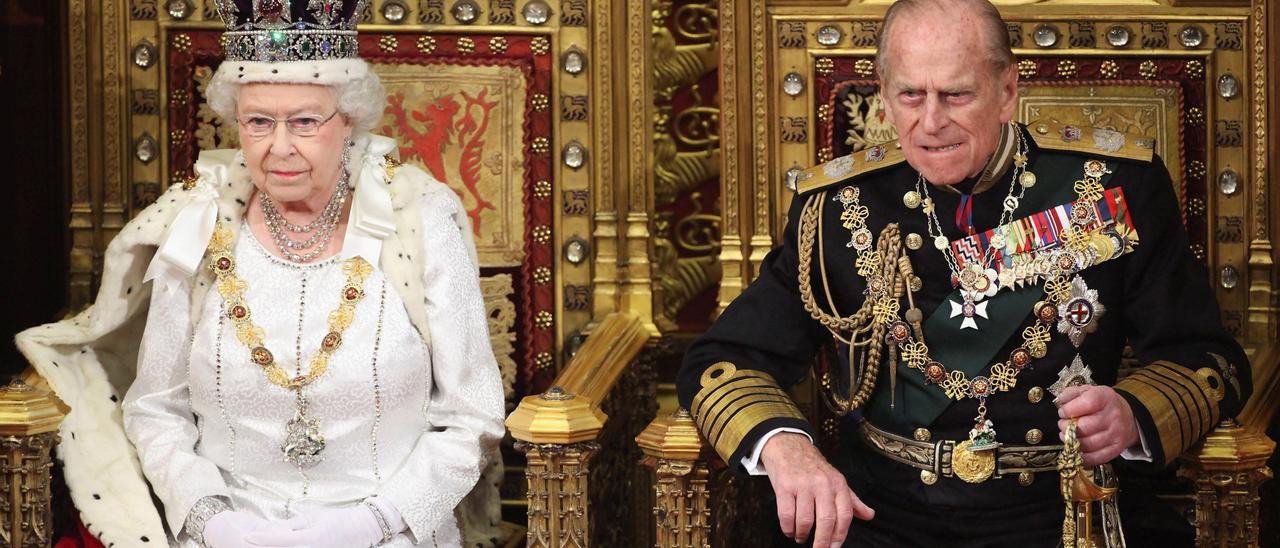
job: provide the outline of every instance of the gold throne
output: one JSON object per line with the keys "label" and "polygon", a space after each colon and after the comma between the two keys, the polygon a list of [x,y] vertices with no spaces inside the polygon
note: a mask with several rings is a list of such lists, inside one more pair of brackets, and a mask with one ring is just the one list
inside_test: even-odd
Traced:
{"label": "gold throne", "polygon": [[[736,478],[711,456],[687,415],[675,409],[672,380],[681,348],[752,280],[765,254],[778,241],[789,200],[788,173],[894,136],[878,117],[873,55],[886,0],[375,0],[364,17],[361,46],[392,94],[384,130],[401,141],[403,156],[443,174],[479,221],[483,269],[494,345],[509,385],[511,442],[507,447],[503,518],[529,527],[523,541],[536,546],[749,546],[773,520],[740,501],[758,498],[759,485]],[[1262,434],[1280,405],[1273,233],[1278,100],[1280,6],[1273,0],[1000,0],[1024,82],[1019,117],[1112,127],[1151,135],[1172,173],[1195,254],[1210,270],[1226,324],[1249,349],[1256,394],[1239,416],[1223,424],[1181,460],[1186,490],[1171,497],[1189,502],[1200,546],[1250,546],[1259,542],[1258,486],[1271,476],[1265,463],[1275,445]],[[198,150],[229,145],[234,137],[202,108],[202,82],[217,63],[217,23],[209,0],[69,0],[68,9],[70,229],[72,240],[70,301],[76,309],[90,302],[100,274],[94,258],[129,218],[188,170]],[[3,538],[14,546],[49,544],[47,474],[59,407],[30,375],[0,396]],[[815,405],[815,382],[792,391],[822,433],[835,433],[834,422]],[[442,135],[429,110],[480,129]],[[480,173],[468,172],[462,154],[479,142]]]}

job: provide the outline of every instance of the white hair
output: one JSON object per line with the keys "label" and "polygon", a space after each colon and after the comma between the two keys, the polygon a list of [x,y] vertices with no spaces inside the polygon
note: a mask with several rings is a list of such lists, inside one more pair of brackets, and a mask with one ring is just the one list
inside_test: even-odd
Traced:
{"label": "white hair", "polygon": [[896,0],[886,11],[877,41],[876,63],[880,78],[886,81],[891,68],[891,44],[889,37],[897,22],[898,16],[926,13],[956,17],[958,10],[968,9],[975,18],[978,25],[978,31],[984,38],[984,56],[993,73],[999,77],[1015,60],[1011,47],[1008,29],[997,8],[988,0]]}
{"label": "white hair", "polygon": [[272,63],[250,62],[223,62],[206,88],[205,97],[208,104],[226,123],[235,119],[240,86],[250,83],[267,83],[321,85],[331,89],[339,110],[350,120],[355,134],[371,131],[378,125],[383,115],[386,94],[377,74],[370,70],[364,61],[357,59],[315,62],[282,62]]}

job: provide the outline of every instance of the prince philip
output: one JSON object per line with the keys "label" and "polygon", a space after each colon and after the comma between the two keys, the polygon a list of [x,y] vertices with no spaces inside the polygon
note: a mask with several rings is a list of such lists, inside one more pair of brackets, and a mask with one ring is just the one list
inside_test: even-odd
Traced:
{"label": "prince philip", "polygon": [[[1252,390],[1247,357],[1224,328],[1203,268],[1193,260],[1168,172],[1147,138],[1108,128],[1080,127],[1048,120],[1014,123],[1019,80],[1004,21],[987,0],[899,0],[885,13],[876,62],[886,114],[900,138],[801,172],[781,245],[767,256],[755,280],[687,352],[678,380],[680,399],[721,457],[750,474],[767,474],[776,496],[779,527],[785,536],[817,546],[1056,546],[1061,539],[1062,511],[1056,467],[1061,434],[1074,419],[1086,467],[1123,459],[1154,468],[1166,465],[1244,403]],[[814,445],[814,429],[784,390],[809,375],[815,357],[825,345],[836,348],[825,387],[828,403],[842,417],[841,449],[828,460]],[[1121,356],[1127,344],[1141,367],[1119,380]],[[1123,543],[1118,527],[1109,526],[1110,544]]]}

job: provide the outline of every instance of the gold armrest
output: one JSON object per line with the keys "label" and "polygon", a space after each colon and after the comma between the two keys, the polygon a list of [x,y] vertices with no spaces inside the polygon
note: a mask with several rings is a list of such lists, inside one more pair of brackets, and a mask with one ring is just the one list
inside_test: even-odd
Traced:
{"label": "gold armrest", "polygon": [[710,445],[702,438],[688,410],[680,409],[668,416],[655,418],[635,440],[645,455],[644,464],[655,469],[655,501],[653,511],[655,527],[655,547],[711,546],[710,471],[709,460],[716,456]]}
{"label": "gold armrest", "polygon": [[600,407],[623,372],[645,346],[651,336],[639,318],[630,314],[612,313],[600,323],[547,392],[525,397],[505,422],[516,441],[516,448],[526,454],[528,521],[527,542],[529,546],[587,546],[590,541],[588,514],[588,462],[601,447],[595,441],[608,418]]}
{"label": "gold armrest", "polygon": [[1259,489],[1262,483],[1272,478],[1272,472],[1266,463],[1277,445],[1262,432],[1243,427],[1234,419],[1225,420],[1199,444],[1179,458],[1183,465],[1178,472],[1178,476],[1191,480],[1195,486],[1196,545],[1222,547],[1256,547],[1259,542]]}
{"label": "gold armrest", "polygon": [[58,428],[69,409],[45,385],[44,380],[29,369],[23,376],[0,388],[0,546],[50,546],[52,542],[51,495],[50,491],[51,449],[59,441]]}

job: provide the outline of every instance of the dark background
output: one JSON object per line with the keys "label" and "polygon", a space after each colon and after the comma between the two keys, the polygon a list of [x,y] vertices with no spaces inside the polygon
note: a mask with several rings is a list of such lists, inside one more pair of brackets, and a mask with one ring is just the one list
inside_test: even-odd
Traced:
{"label": "dark background", "polygon": [[0,172],[4,192],[0,204],[0,304],[0,380],[27,367],[13,344],[13,335],[27,327],[51,321],[65,314],[69,265],[69,240],[64,139],[64,40],[63,27],[64,2],[51,0],[0,0],[0,152],[4,167]]}

